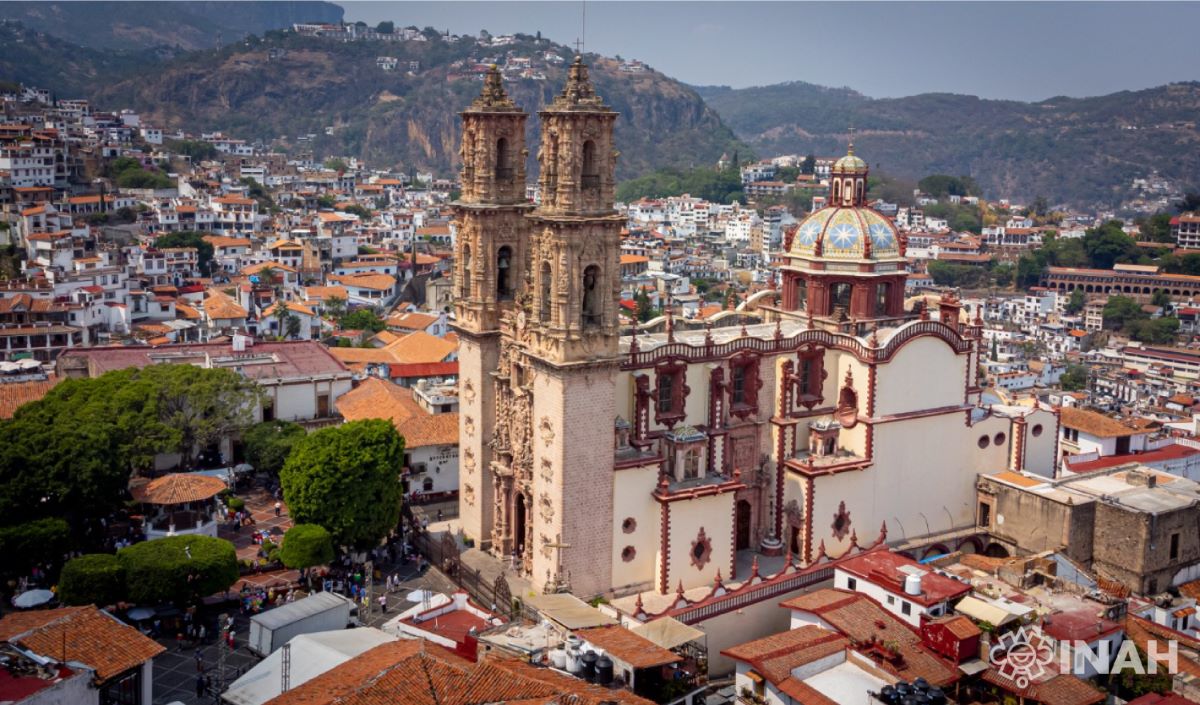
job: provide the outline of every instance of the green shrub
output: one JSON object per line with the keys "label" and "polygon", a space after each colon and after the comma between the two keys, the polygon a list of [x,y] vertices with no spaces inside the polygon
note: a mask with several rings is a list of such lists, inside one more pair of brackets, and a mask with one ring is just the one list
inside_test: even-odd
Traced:
{"label": "green shrub", "polygon": [[169,537],[142,542],[120,550],[117,557],[125,571],[130,600],[141,603],[175,602],[181,604],[223,591],[238,579],[238,562],[233,544],[225,540],[201,535],[186,535]]}
{"label": "green shrub", "polygon": [[56,564],[68,549],[70,541],[70,528],[66,521],[60,518],[44,518],[13,526],[0,528],[0,556],[4,556],[5,568],[17,572],[23,572],[34,565],[43,563]]}
{"label": "green shrub", "polygon": [[110,554],[87,554],[72,559],[65,564],[60,577],[58,594],[61,601],[69,605],[83,605],[94,604],[102,606],[109,605],[121,600],[125,597],[126,587],[124,570],[116,555]]}
{"label": "green shrub", "polygon": [[287,568],[303,569],[332,562],[334,554],[331,535],[321,526],[313,524],[296,524],[285,533],[281,550],[279,552],[279,558]]}
{"label": "green shrub", "polygon": [[235,496],[229,498],[226,502],[228,508],[234,511],[239,511],[245,508],[245,500]]}

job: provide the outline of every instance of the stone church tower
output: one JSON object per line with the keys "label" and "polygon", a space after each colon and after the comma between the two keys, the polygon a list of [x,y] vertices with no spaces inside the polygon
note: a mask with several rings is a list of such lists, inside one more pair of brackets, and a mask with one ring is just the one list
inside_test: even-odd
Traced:
{"label": "stone church tower", "polygon": [[524,215],[533,207],[525,199],[525,166],[527,151],[524,144],[526,113],[517,108],[504,91],[500,73],[494,66],[487,75],[481,95],[461,115],[463,121],[461,199],[454,204],[457,223],[454,295],[460,366],[461,515],[467,534],[487,542],[492,524],[494,497],[489,468],[492,460],[492,431],[495,421],[495,386],[490,378],[499,361],[501,316],[515,308],[527,260],[527,222]]}
{"label": "stone church tower", "polygon": [[597,593],[610,587],[613,418],[618,367],[619,235],[624,219],[613,209],[615,159],[613,128],[617,115],[595,93],[585,65],[576,58],[563,91],[541,114],[540,203],[536,209],[525,203],[521,136],[525,117],[505,95],[498,72],[489,73],[482,96],[463,114],[463,193],[455,207],[459,223],[456,280],[460,356],[462,473],[461,504],[464,531],[496,554],[513,560],[538,588],[569,588],[581,594]]}

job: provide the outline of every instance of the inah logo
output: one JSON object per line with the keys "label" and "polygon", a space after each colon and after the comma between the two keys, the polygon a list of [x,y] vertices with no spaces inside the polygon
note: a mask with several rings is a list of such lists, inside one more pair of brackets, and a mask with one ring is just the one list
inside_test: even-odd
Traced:
{"label": "inah logo", "polygon": [[[989,661],[999,674],[1011,680],[1020,688],[1024,689],[1032,683],[1041,682],[1052,674],[1070,674],[1085,678],[1129,670],[1137,674],[1156,673],[1161,663],[1171,675],[1177,673],[1177,659],[1178,645],[1175,640],[1151,640],[1146,645],[1147,651],[1145,663],[1134,642],[1128,639],[1120,640],[1124,632],[1115,631],[1110,635],[1098,635],[1094,642],[1079,640],[1055,640],[1036,626],[1024,626],[998,637],[988,654]],[[1166,643],[1166,653],[1159,650]]]}

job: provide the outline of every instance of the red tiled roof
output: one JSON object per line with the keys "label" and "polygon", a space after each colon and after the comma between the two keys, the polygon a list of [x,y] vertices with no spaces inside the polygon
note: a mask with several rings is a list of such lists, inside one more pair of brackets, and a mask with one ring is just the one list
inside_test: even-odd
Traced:
{"label": "red tiled roof", "polygon": [[226,484],[218,478],[206,475],[173,473],[155,479],[140,487],[132,488],[132,494],[137,501],[150,504],[179,504],[208,499],[226,489]]}
{"label": "red tiled roof", "polygon": [[392,421],[399,434],[405,438],[407,448],[458,444],[458,413],[430,414],[413,399],[413,390],[371,376],[354,389],[338,398],[335,403],[338,410],[347,421],[366,419],[386,419]]}
{"label": "red tiled roof", "polygon": [[0,620],[0,640],[17,644],[40,655],[64,661],[77,661],[95,670],[98,680],[102,683],[146,662],[166,650],[159,644],[93,606],[12,613]]}
{"label": "red tiled roof", "polygon": [[605,651],[636,669],[667,665],[681,661],[681,657],[620,625],[609,625],[576,631],[575,635],[587,642]]}
{"label": "red tiled roof", "polygon": [[0,419],[10,419],[22,405],[39,400],[58,384],[63,378],[56,376],[51,376],[47,379],[22,382],[16,382],[0,383]]}
{"label": "red tiled roof", "polygon": [[852,557],[841,562],[837,567],[862,579],[876,584],[897,594],[904,593],[904,581],[909,571],[919,571],[921,579],[921,595],[905,595],[906,599],[921,605],[928,606],[940,603],[968,593],[971,589],[968,584],[940,575],[920,566],[917,562],[900,554],[887,550],[875,550]]}
{"label": "red tiled roof", "polygon": [[1126,454],[1102,457],[1096,460],[1074,463],[1067,459],[1067,463],[1071,472],[1078,473],[1087,473],[1114,467],[1134,462],[1143,464],[1187,458],[1197,454],[1200,450],[1179,444],[1171,444],[1155,450],[1139,453]]}
{"label": "red tiled roof", "polygon": [[894,644],[901,660],[894,663],[885,659],[877,665],[902,679],[911,680],[919,676],[938,686],[948,685],[958,680],[959,674],[955,667],[922,644],[920,634],[873,599],[862,594],[827,588],[790,599],[781,604],[786,608],[815,614],[855,643]]}
{"label": "red tiled roof", "polygon": [[459,362],[454,360],[449,362],[419,363],[395,363],[390,365],[389,375],[391,379],[455,376],[459,374]]}

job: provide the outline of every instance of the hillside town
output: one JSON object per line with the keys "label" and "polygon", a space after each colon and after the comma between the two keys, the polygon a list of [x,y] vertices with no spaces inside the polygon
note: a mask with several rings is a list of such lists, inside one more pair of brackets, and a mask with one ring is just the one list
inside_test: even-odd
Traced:
{"label": "hillside town", "polygon": [[[982,196],[965,178],[936,175],[884,196],[851,130],[841,153],[745,159],[730,154],[703,169],[736,177],[740,195],[718,203],[686,193],[617,200],[614,96],[598,95],[582,57],[512,55],[505,36],[487,36],[496,53],[455,67],[454,79],[478,83],[477,97],[460,116],[460,171],[440,174],[281,151],[225,133],[164,129],[142,116],[24,86],[0,95],[0,416],[5,602],[0,621],[0,702],[23,703],[294,705],[337,702],[678,704],[991,703],[1186,705],[1200,699],[1200,203],[1178,183],[1138,178],[1121,208],[1100,213]],[[505,87],[518,80],[545,81],[548,63],[568,69],[527,143],[526,122],[537,107],[516,104]],[[336,41],[424,41],[415,28],[382,32],[350,24],[294,24],[293,32]],[[380,55],[379,70],[421,72],[421,66]]]}

